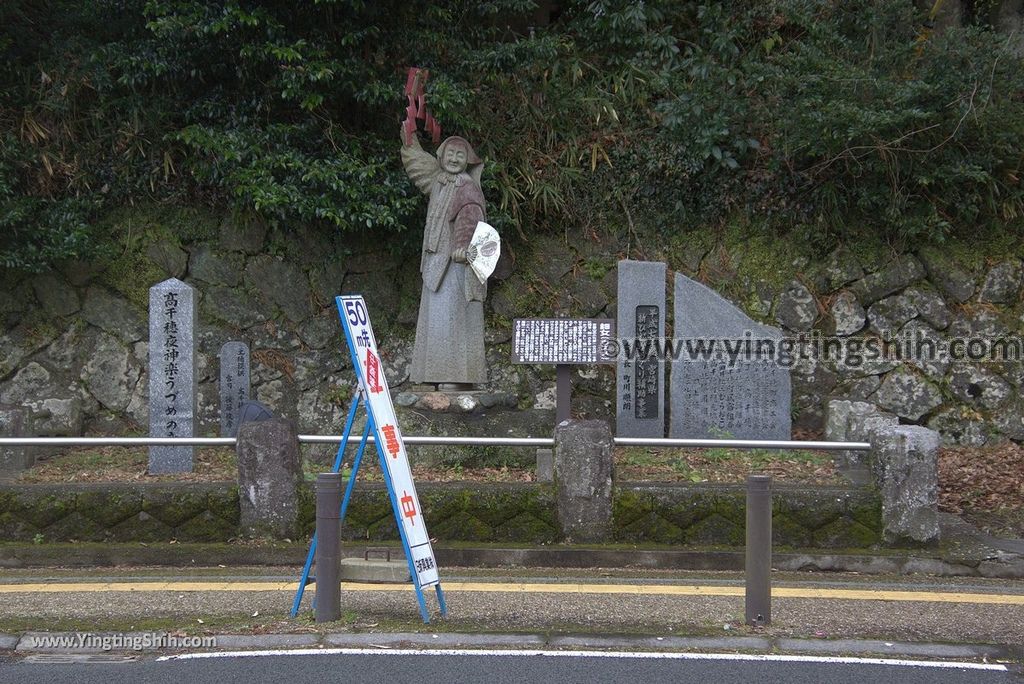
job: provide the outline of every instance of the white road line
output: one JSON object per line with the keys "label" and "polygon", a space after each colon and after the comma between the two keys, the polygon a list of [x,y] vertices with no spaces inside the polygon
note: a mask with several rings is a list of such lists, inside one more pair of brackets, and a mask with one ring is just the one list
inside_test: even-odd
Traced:
{"label": "white road line", "polygon": [[334,655],[417,656],[479,656],[576,657],[669,660],[701,660],[846,664],[873,665],[996,671],[1008,671],[1004,665],[998,664],[871,658],[763,654],[693,653],[599,651],[558,651],[507,649],[391,649],[335,648],[311,649],[292,649],[212,652],[201,652],[158,657],[156,661],[167,661],[222,658],[277,656]]}

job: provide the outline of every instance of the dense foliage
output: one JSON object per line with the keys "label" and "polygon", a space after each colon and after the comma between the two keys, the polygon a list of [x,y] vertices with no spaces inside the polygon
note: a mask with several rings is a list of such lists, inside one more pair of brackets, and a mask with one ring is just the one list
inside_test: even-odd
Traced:
{"label": "dense foliage", "polygon": [[0,5],[0,265],[32,271],[103,246],[90,227],[104,209],[134,202],[206,202],[258,213],[286,228],[305,223],[330,231],[365,231],[393,235],[421,226],[423,206],[402,173],[397,155],[406,66],[429,67],[428,101],[445,132],[468,137],[487,160],[485,184],[493,222],[506,231],[630,229],[667,232],[707,228],[739,214],[753,217],[760,230],[802,230],[824,249],[854,229],[905,243],[989,230],[1022,230],[1024,141],[1024,65],[1002,37],[983,25],[931,34],[910,0],[746,0],[735,2],[584,0],[537,4],[528,0],[317,0],[93,0],[11,0]]}

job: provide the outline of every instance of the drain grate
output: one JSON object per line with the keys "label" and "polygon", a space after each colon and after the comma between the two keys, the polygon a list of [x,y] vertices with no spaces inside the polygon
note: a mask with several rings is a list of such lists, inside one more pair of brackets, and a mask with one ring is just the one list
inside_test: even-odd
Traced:
{"label": "drain grate", "polygon": [[99,664],[109,664],[133,662],[138,660],[138,656],[100,653],[94,654],[41,653],[28,655],[23,659],[23,663],[52,664],[80,664],[84,663]]}

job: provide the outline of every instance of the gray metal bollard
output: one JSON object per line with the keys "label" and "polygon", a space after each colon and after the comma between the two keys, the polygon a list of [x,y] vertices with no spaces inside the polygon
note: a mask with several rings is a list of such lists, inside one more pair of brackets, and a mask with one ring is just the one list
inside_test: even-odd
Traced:
{"label": "gray metal bollard", "polygon": [[771,575],[772,553],[772,510],[771,475],[749,475],[747,481],[746,518],[746,549],[745,622],[750,625],[765,626],[771,623]]}
{"label": "gray metal bollard", "polygon": [[317,623],[339,620],[341,613],[340,600],[340,513],[342,482],[341,473],[320,473],[316,481],[316,530],[317,544],[315,558],[315,619]]}

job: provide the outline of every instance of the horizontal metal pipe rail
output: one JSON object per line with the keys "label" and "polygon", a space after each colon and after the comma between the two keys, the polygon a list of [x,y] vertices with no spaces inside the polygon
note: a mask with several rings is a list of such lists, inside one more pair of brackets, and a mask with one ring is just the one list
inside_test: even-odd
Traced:
{"label": "horizontal metal pipe rail", "polygon": [[[872,446],[866,442],[849,442],[769,440],[703,439],[614,438],[615,446],[639,446],[671,448],[797,449],[837,451],[868,451]],[[182,437],[172,438],[150,437],[0,437],[0,446],[236,446],[237,438]],[[412,446],[483,446],[536,447],[552,447],[555,439],[548,437],[509,438],[505,437],[460,437],[404,436],[405,444]],[[303,444],[339,444],[343,436],[298,435],[298,441]],[[362,439],[358,436],[349,436],[349,443],[357,443]],[[371,435],[369,441],[376,441]]]}

